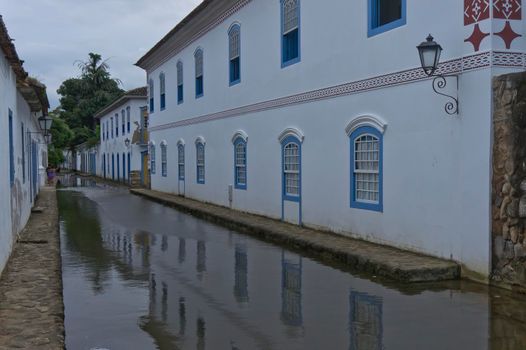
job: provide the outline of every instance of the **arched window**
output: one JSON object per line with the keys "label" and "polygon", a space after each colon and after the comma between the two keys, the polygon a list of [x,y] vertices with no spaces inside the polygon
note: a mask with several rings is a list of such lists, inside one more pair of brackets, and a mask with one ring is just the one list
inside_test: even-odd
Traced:
{"label": "arched window", "polygon": [[105,139],[105,124],[103,123],[101,123],[101,133],[102,141],[106,140]]}
{"label": "arched window", "polygon": [[203,53],[202,49],[198,48],[195,53],[194,55],[195,63],[195,84],[196,98],[203,96],[204,92],[204,86],[203,57]]}
{"label": "arched window", "polygon": [[203,142],[199,140],[196,144],[196,156],[197,174],[196,172],[197,178],[197,183],[202,184],[206,183],[205,182],[205,146]]}
{"label": "arched window", "polygon": [[111,121],[111,138],[114,138],[114,120],[112,116]]}
{"label": "arched window", "polygon": [[118,137],[119,135],[119,114],[117,113],[115,113],[115,137]]}
{"label": "arched window", "polygon": [[126,109],[127,121],[127,132],[130,133],[131,125],[131,109],[129,106]]}
{"label": "arched window", "polygon": [[165,91],[166,88],[165,83],[166,85],[165,78],[165,74],[163,73],[161,73],[159,77],[160,83],[160,109],[163,110],[164,110],[166,106]]}
{"label": "arched window", "polygon": [[382,165],[383,139],[382,134],[378,129],[365,125],[357,127],[350,135],[351,147],[351,164],[352,168],[351,181],[351,207],[370,210],[379,211],[383,211],[382,194],[382,175],[383,163]]}
{"label": "arched window", "polygon": [[162,142],[160,148],[161,146],[161,165],[162,175],[163,177],[167,177],[167,144],[164,142]]}
{"label": "arched window", "polygon": [[185,148],[184,144],[180,143],[178,145],[178,174],[179,180],[185,181]]}
{"label": "arched window", "polygon": [[240,28],[239,24],[235,24],[230,27],[228,34],[229,40],[229,66],[230,72],[229,76],[230,86],[234,85],[240,82],[241,77],[240,68],[240,56],[241,52],[240,45]]}
{"label": "arched window", "polygon": [[237,137],[234,142],[234,149],[235,183],[235,188],[240,189],[247,189],[247,144],[245,140],[241,137]]}
{"label": "arched window", "polygon": [[282,68],[300,61],[300,0],[281,0],[281,11],[282,21],[281,19],[282,26],[281,30],[282,34]]}
{"label": "arched window", "polygon": [[297,138],[290,136],[282,142],[283,173],[283,194],[285,199],[295,201],[299,201],[301,194],[301,144]]}
{"label": "arched window", "polygon": [[126,117],[125,111],[123,108],[121,111],[121,117],[122,121],[121,119],[122,127],[122,135],[125,135],[125,131],[126,131],[125,127]]}
{"label": "arched window", "polygon": [[183,65],[182,61],[178,61],[177,64],[177,100],[178,104],[182,103],[184,98],[183,81],[184,76],[183,75]]}
{"label": "arched window", "polygon": [[150,146],[150,170],[151,174],[155,174],[156,172],[156,153],[155,144],[151,143]]}
{"label": "arched window", "polygon": [[149,79],[149,103],[150,113],[153,113],[154,111],[154,83],[153,79]]}

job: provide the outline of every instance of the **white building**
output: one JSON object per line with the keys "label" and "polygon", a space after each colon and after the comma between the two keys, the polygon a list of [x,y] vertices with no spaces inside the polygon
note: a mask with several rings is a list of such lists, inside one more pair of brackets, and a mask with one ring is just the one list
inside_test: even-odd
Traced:
{"label": "white building", "polygon": [[100,123],[100,147],[96,150],[92,149],[84,155],[85,159],[81,160],[85,165],[82,171],[95,174],[101,177],[119,181],[128,182],[130,178],[130,172],[145,170],[143,165],[148,165],[142,159],[147,159],[147,144],[143,130],[147,128],[147,119],[144,115],[147,103],[147,87],[141,87],[127,92],[120,98],[96,113],[95,117]]}
{"label": "white building", "polygon": [[2,135],[0,139],[0,167],[2,174],[0,178],[0,231],[0,274],[3,269],[16,239],[16,235],[20,233],[25,226],[29,218],[33,204],[41,186],[45,184],[47,161],[47,147],[38,123],[38,118],[47,112],[49,105],[44,86],[34,79],[30,78],[24,69],[3,21],[0,15],[0,83],[0,131]]}
{"label": "white building", "polygon": [[[147,72],[149,88],[152,188],[250,212],[457,261],[482,276],[488,276],[491,264],[491,194],[492,76],[524,70],[526,64],[523,11],[520,0],[431,1],[381,0],[348,1],[262,0],[205,0],[188,16],[136,63]],[[431,32],[444,49],[439,73],[458,76],[459,114],[448,115],[443,106],[451,100],[432,92],[432,80],[422,71],[416,47]],[[445,93],[457,96],[456,79],[449,77]]]}

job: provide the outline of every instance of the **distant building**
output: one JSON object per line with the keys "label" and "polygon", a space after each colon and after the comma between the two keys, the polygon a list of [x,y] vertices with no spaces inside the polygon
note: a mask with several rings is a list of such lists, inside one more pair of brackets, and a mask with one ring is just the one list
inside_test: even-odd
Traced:
{"label": "distant building", "polygon": [[[491,263],[492,78],[497,75],[525,70],[526,64],[526,44],[521,1],[417,1],[395,0],[389,1],[215,0],[205,0],[136,63],[148,73],[152,189],[172,193],[245,211],[457,261],[482,276],[489,276]],[[431,31],[443,48],[439,73],[458,76],[459,114],[447,115],[443,106],[451,100],[433,92],[430,79],[423,71],[415,48]],[[456,97],[457,87],[454,77],[450,77],[445,92]]]}
{"label": "distant building", "polygon": [[95,174],[101,177],[117,181],[129,182],[131,172],[136,171],[146,175],[148,171],[147,129],[148,115],[146,111],[147,99],[147,87],[142,87],[125,92],[123,96],[96,113],[95,117],[100,123],[100,147],[91,150],[83,155],[82,161],[84,165],[80,171]]}
{"label": "distant building", "polygon": [[47,154],[47,146],[37,119],[48,112],[49,105],[44,85],[29,76],[22,66],[23,62],[19,59],[16,49],[1,16],[0,17],[0,86],[0,144],[0,194],[0,274],[3,269],[9,257],[16,235],[20,233],[27,223],[36,197],[46,180]]}

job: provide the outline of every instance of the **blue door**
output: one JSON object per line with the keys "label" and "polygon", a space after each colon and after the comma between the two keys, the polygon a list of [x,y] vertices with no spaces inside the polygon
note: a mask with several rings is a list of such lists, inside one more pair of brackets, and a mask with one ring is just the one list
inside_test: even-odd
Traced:
{"label": "blue door", "polygon": [[117,179],[119,182],[120,178],[120,155],[118,152],[117,157]]}
{"label": "blue door", "polygon": [[115,180],[115,158],[113,153],[112,156],[112,180]]}
{"label": "blue door", "polygon": [[123,153],[122,156],[122,160],[123,164],[122,168],[123,180],[125,183],[126,177],[126,162],[125,153]]}
{"label": "blue door", "polygon": [[37,160],[38,158],[37,143],[33,141],[32,144],[32,186],[33,190],[32,195],[33,193],[33,200],[36,196],[37,190],[37,184],[38,174],[37,169],[38,171],[38,165],[37,167],[38,162]]}

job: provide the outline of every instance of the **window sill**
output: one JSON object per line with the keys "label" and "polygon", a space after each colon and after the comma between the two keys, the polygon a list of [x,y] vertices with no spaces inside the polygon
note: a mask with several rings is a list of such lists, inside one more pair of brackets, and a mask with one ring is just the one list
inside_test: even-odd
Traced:
{"label": "window sill", "polygon": [[235,184],[235,189],[242,190],[247,190],[247,185],[245,184]]}
{"label": "window sill", "polygon": [[356,201],[352,201],[350,205],[351,208],[358,209],[366,210],[370,211],[374,211],[383,213],[383,204],[381,203],[377,203],[379,204],[360,202]]}
{"label": "window sill", "polygon": [[300,57],[298,57],[293,59],[283,62],[285,61],[282,61],[281,66],[282,69],[295,64],[300,62],[301,61]]}
{"label": "window sill", "polygon": [[372,37],[397,28],[405,25],[406,23],[406,18],[404,17],[402,18],[394,21],[381,26],[380,26],[373,28],[369,25],[368,32],[368,37]]}
{"label": "window sill", "polygon": [[300,196],[290,195],[285,194],[284,196],[283,194],[283,200],[287,201],[296,202],[300,202],[301,197]]}
{"label": "window sill", "polygon": [[229,82],[229,86],[231,87],[240,83],[241,81],[239,78],[238,80],[232,81]]}

